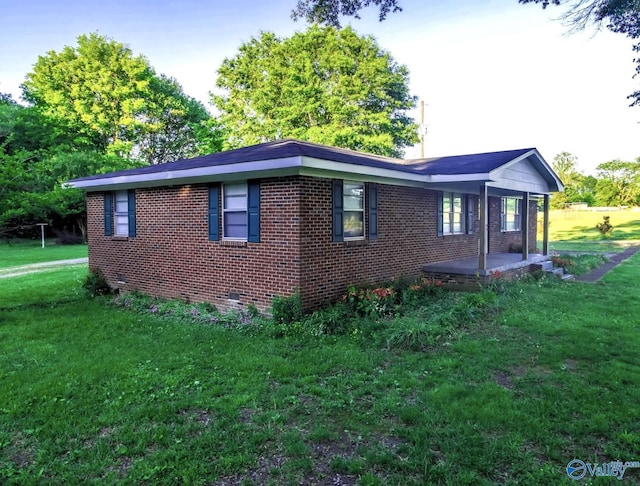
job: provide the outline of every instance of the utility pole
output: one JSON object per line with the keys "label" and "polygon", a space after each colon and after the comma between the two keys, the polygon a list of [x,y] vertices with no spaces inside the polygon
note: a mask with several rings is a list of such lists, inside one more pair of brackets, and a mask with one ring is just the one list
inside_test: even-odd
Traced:
{"label": "utility pole", "polygon": [[424,158],[424,152],[425,140],[426,128],[424,122],[424,111],[425,105],[424,100],[421,100],[420,119],[420,158]]}

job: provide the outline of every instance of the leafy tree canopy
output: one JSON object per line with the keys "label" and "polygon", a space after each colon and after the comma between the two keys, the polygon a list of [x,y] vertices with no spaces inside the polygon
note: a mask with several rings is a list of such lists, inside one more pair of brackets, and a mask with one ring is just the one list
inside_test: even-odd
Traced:
{"label": "leafy tree canopy", "polygon": [[327,25],[339,28],[340,24],[339,19],[340,15],[360,18],[359,13],[362,9],[372,5],[379,7],[379,21],[384,20],[389,12],[396,12],[402,10],[399,4],[399,0],[298,0],[296,7],[292,12],[293,20],[304,19],[311,23],[315,23]]}
{"label": "leafy tree canopy", "polygon": [[194,138],[195,128],[206,122],[209,117],[203,105],[185,95],[177,81],[163,76],[158,76],[143,56],[135,56],[130,49],[120,43],[97,34],[79,36],[75,47],[66,47],[60,52],[51,51],[44,56],[40,56],[23,84],[23,98],[40,111],[50,122],[64,131],[75,134],[73,142],[74,148],[141,157],[149,164],[197,154],[197,142]]}
{"label": "leafy tree canopy", "polygon": [[598,181],[596,185],[597,203],[601,205],[610,206],[630,206],[640,204],[640,157],[634,161],[628,161],[614,160],[603,163],[597,166]]}
{"label": "leafy tree canopy", "polygon": [[415,106],[417,99],[408,92],[409,73],[405,66],[397,64],[388,52],[381,49],[372,37],[360,37],[350,28],[341,29],[313,26],[305,32],[297,33],[285,40],[267,32],[243,44],[235,58],[225,59],[218,71],[217,86],[225,92],[221,95],[212,95],[212,100],[221,113],[220,120],[229,137],[229,147],[236,147],[289,137],[383,155],[400,156],[403,148],[418,141],[417,127],[406,112]]}

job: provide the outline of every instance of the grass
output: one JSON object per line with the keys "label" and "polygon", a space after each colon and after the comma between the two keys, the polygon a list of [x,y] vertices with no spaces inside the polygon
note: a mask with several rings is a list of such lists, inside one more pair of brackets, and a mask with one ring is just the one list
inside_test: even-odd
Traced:
{"label": "grass", "polygon": [[[575,211],[565,210],[555,210],[550,212],[549,237],[551,250],[558,251],[611,252],[618,252],[633,244],[637,244],[640,239],[640,211],[626,210],[607,212]],[[604,237],[596,228],[596,224],[602,221],[604,215],[610,216],[614,230],[610,236]],[[540,214],[538,222],[539,234],[537,239],[542,240],[542,218]]]}
{"label": "grass", "polygon": [[68,259],[87,257],[88,252],[87,245],[60,245],[56,244],[52,241],[46,241],[44,249],[41,246],[41,242],[33,240],[0,240],[0,268],[4,268],[35,263]]}
{"label": "grass", "polygon": [[[89,298],[79,290],[84,269],[66,267],[45,275],[27,275],[4,280],[0,319],[0,482],[7,484],[118,483],[189,484],[572,484],[564,469],[574,457],[589,462],[640,460],[640,377],[637,288],[640,277],[639,255],[618,266],[597,284],[565,283],[543,280],[508,285],[497,301],[500,311],[459,331],[454,339],[440,340],[427,351],[391,351],[372,338],[381,322],[363,318],[358,335],[280,338],[141,314],[112,305],[109,298]],[[429,319],[418,310],[394,325],[421,329],[419,321]],[[640,470],[626,470],[627,482],[640,481]],[[610,484],[604,477],[593,484]]]}

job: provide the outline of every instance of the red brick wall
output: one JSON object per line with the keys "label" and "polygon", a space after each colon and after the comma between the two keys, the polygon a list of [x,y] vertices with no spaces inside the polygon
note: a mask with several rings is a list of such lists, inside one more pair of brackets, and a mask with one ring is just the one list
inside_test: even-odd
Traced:
{"label": "red brick wall", "polygon": [[[377,241],[332,242],[332,188],[330,179],[303,177],[287,177],[261,180],[261,243],[236,243],[208,240],[208,193],[206,185],[136,189],[136,238],[104,237],[103,193],[89,193],[87,200],[90,268],[101,270],[110,284],[123,290],[137,290],[150,295],[194,301],[208,301],[222,309],[252,303],[262,310],[269,308],[273,295],[291,295],[299,287],[305,308],[309,309],[343,294],[348,284],[380,283],[403,276],[420,276],[422,266],[427,263],[478,255],[478,213],[474,211],[476,219],[474,235],[437,236],[437,191],[378,184],[379,236]],[[502,234],[493,227],[494,221],[499,225],[499,198],[491,198],[492,222],[491,251],[500,251],[510,241],[519,240],[519,233]],[[532,235],[535,243],[535,213],[532,212]],[[230,292],[239,294],[239,301],[229,299]]]}
{"label": "red brick wall", "polygon": [[[501,197],[489,197],[489,253],[503,253],[511,251],[515,248],[521,252],[522,239],[520,231],[500,232]],[[529,205],[529,253],[535,253],[537,249],[537,244],[536,240],[537,234],[537,201],[530,198]]]}
{"label": "red brick wall", "polygon": [[[269,308],[273,295],[291,295],[299,282],[300,263],[298,202],[299,198],[299,182],[294,179],[270,179],[261,181],[261,243],[240,243],[208,240],[208,191],[205,185],[143,189],[136,190],[136,222],[137,236],[133,238],[104,237],[103,193],[91,193],[87,196],[90,269],[101,269],[110,284],[126,291],[135,289],[150,295],[194,301],[208,301],[222,309],[252,303],[262,310]],[[229,293],[239,293],[239,302],[229,300]],[[126,284],[118,284],[119,274],[126,280]]]}
{"label": "red brick wall", "polygon": [[379,283],[403,276],[410,277],[421,275],[422,266],[426,263],[477,255],[478,247],[477,220],[475,234],[437,237],[437,192],[422,189],[378,184],[379,236],[377,241],[332,242],[332,215],[331,180],[305,178],[303,182],[303,198],[301,203],[302,233],[302,244],[301,293],[305,306],[313,307],[328,299],[339,297],[349,284],[362,284]]}

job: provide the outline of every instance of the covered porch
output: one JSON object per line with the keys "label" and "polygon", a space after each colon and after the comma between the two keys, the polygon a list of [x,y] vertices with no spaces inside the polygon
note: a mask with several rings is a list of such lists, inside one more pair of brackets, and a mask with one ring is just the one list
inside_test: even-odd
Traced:
{"label": "covered porch", "polygon": [[[426,263],[422,270],[428,277],[440,280],[444,283],[486,283],[497,275],[506,278],[512,278],[541,269],[549,258],[549,243],[548,238],[550,194],[563,189],[561,182],[546,162],[534,148],[506,162],[499,163],[491,158],[473,163],[476,173],[462,173],[448,165],[441,168],[442,173],[434,172],[430,180],[442,191],[477,195],[477,205],[472,210],[477,211],[476,226],[470,233],[477,234],[477,254],[473,256],[465,255],[453,260]],[[538,209],[542,209],[542,241],[536,241]],[[504,204],[496,210],[496,203]]]}
{"label": "covered porch", "polygon": [[499,278],[510,279],[545,268],[545,262],[550,261],[550,256],[541,254],[530,254],[525,260],[520,253],[494,253],[486,255],[486,268],[480,270],[477,256],[428,264],[424,265],[422,269],[426,277],[439,281],[446,285],[450,286],[485,285],[493,278]]}

